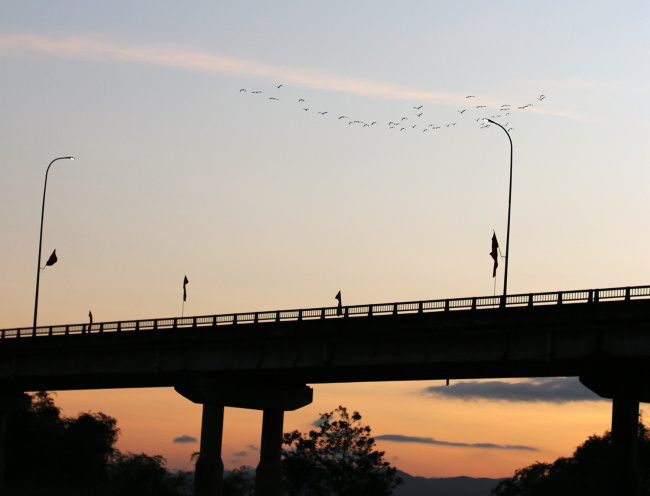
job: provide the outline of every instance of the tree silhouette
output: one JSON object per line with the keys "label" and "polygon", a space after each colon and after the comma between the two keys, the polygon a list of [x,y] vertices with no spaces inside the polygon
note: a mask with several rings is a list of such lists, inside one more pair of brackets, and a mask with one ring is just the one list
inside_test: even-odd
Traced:
{"label": "tree silhouette", "polygon": [[336,410],[321,414],[316,429],[304,434],[296,431],[284,434],[283,442],[288,448],[283,451],[284,492],[289,496],[377,496],[390,495],[395,487],[403,481],[396,476],[396,469],[383,459],[385,453],[376,450],[370,427],[361,424],[361,415],[355,411],[350,415],[345,407],[339,406]]}
{"label": "tree silhouette", "polygon": [[62,417],[49,393],[39,392],[32,395],[32,406],[26,411],[17,413],[8,418],[5,443],[6,463],[6,487],[1,494],[60,495],[68,496],[92,494],[96,496],[128,495],[149,496],[168,496],[184,494],[185,474],[171,475],[164,466],[166,461],[160,456],[121,454],[115,447],[119,434],[116,419],[102,413],[82,413],[76,417]]}
{"label": "tree silhouette", "polygon": [[108,469],[117,451],[115,447],[119,434],[116,419],[102,413],[89,413],[81,413],[77,418],[67,418],[63,420],[64,430],[64,471],[68,477],[68,482],[81,483],[90,482],[106,482],[108,478]]}
{"label": "tree silhouette", "polygon": [[143,453],[137,454],[129,453],[125,454],[117,453],[110,469],[113,493],[117,495],[124,496],[171,496],[179,494],[187,484],[186,474],[180,473],[173,475],[165,468],[165,460],[161,455],[150,456]]}
{"label": "tree silhouette", "polygon": [[[616,494],[612,477],[611,452],[611,432],[607,431],[603,436],[592,435],[574,451],[573,456],[569,458],[562,457],[551,463],[537,462],[527,467],[516,470],[513,477],[500,482],[490,493],[494,496],[580,496],[584,495],[595,496]],[[641,495],[650,495],[650,433],[640,419],[638,430],[638,464],[641,475]]]}
{"label": "tree silhouette", "polygon": [[242,466],[231,471],[224,476],[222,490],[223,496],[254,496],[255,477],[255,473],[253,468],[246,466]]}

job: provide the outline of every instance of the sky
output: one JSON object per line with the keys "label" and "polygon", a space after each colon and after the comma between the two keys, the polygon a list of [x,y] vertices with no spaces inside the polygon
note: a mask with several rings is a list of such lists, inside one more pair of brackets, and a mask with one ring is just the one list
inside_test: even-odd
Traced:
{"label": "sky", "polygon": [[[501,294],[504,260],[492,279],[491,238],[495,232],[504,256],[507,236],[510,146],[505,131],[482,120],[489,117],[509,130],[513,145],[512,207],[509,249],[508,294],[647,285],[650,210],[648,206],[650,106],[647,21],[650,5],[643,1],[492,1],[373,1],[109,2],[0,1],[0,329],[32,325],[45,168],[56,157],[75,156],[52,164],[48,177],[41,266],[55,248],[59,262],[41,272],[38,320],[40,325],[82,323],[120,320],[333,306],[339,290],[346,305]],[[412,475],[505,477],[527,464],[568,456],[584,439],[610,428],[611,403],[588,394],[574,378],[516,381],[500,377],[478,383],[451,380],[450,386],[436,382],[314,385],[314,404],[285,415],[285,430],[307,431],[320,414],[342,406],[359,411],[391,463]],[[201,409],[169,389],[57,392],[56,401],[66,415],[97,410],[116,417],[121,430],[120,450],[164,455],[170,468],[190,469],[189,455],[198,449]],[[258,464],[262,412],[226,409],[222,457],[227,468]],[[186,303],[182,298],[184,276],[188,279]]]}

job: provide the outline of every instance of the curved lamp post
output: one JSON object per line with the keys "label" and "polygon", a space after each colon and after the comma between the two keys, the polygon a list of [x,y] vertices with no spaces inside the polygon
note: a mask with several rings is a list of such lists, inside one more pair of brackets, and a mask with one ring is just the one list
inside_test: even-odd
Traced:
{"label": "curved lamp post", "polygon": [[506,297],[507,293],[508,264],[509,258],[509,238],[510,226],[511,204],[512,182],[513,145],[511,138],[507,130],[500,124],[488,118],[482,119],[496,125],[504,131],[508,137],[510,144],[510,172],[509,187],[508,210],[507,230],[506,247],[506,256],[504,278],[504,285],[503,296]]}
{"label": "curved lamp post", "polygon": [[46,172],[44,186],[41,217],[40,227],[39,244],[37,269],[36,288],[35,295],[34,314],[32,335],[36,336],[37,318],[38,304],[39,290],[41,254],[42,244],[43,224],[47,181],[49,170],[53,163],[59,160],[74,160],[75,158],[71,156],[67,157],[60,157],[53,160],[48,166]]}

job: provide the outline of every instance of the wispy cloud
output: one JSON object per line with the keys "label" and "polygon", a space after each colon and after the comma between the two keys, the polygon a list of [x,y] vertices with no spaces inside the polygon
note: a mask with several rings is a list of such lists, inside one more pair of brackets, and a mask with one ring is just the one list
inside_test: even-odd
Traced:
{"label": "wispy cloud", "polygon": [[39,54],[63,58],[99,61],[121,61],[170,67],[187,70],[204,71],[234,76],[255,77],[276,83],[291,84],[299,87],[357,94],[370,97],[456,105],[465,102],[465,95],[446,93],[427,92],[383,82],[349,78],[317,70],[269,64],[251,60],[237,59],[170,44],[123,44],[101,40],[89,37],[73,36],[55,39],[31,34],[0,35],[0,54],[6,56],[21,57]]}
{"label": "wispy cloud", "polygon": [[473,443],[453,442],[437,440],[429,437],[424,437],[408,436],[393,434],[385,434],[387,435],[374,436],[376,440],[390,441],[404,443],[415,443],[436,445],[453,447],[486,449],[509,450],[538,451],[538,449],[533,447],[518,445],[504,445],[489,443]]}
{"label": "wispy cloud", "polygon": [[245,450],[233,453],[233,457],[228,461],[232,464],[240,464],[243,458],[247,458],[250,455],[259,452],[260,448],[254,445],[247,445]]}
{"label": "wispy cloud", "polygon": [[184,436],[176,437],[173,441],[173,443],[185,444],[188,443],[196,443],[199,441],[195,437],[187,435],[182,435]]}
{"label": "wispy cloud", "polygon": [[601,398],[581,384],[577,378],[543,378],[539,379],[532,379],[525,382],[485,381],[462,381],[446,386],[432,386],[425,389],[422,393],[438,396],[468,400],[489,400],[515,402],[547,402],[559,404],[575,401],[601,401]]}

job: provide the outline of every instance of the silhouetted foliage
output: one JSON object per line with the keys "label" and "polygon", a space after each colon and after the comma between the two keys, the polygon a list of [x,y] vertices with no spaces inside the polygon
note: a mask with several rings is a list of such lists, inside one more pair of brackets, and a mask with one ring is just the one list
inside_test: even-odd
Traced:
{"label": "silhouetted foliage", "polygon": [[[573,456],[569,458],[562,457],[551,463],[537,462],[527,467],[516,470],[514,476],[501,482],[490,492],[494,496],[580,496],[584,495],[595,496],[616,494],[612,478],[611,449],[611,434],[608,430],[603,436],[592,435],[574,451]],[[650,433],[640,420],[638,435],[638,464],[641,477],[641,495],[650,495]]]}
{"label": "silhouetted foliage", "polygon": [[76,417],[62,417],[51,396],[46,391],[32,394],[32,405],[27,411],[16,413],[8,417],[5,444],[5,494],[51,495],[55,494],[134,495],[169,495],[184,494],[180,490],[184,485],[184,475],[172,476],[164,466],[165,460],[160,456],[121,454],[115,447],[119,434],[116,419],[102,413],[82,413]]}
{"label": "silhouetted foliage", "polygon": [[64,464],[63,471],[67,474],[69,483],[106,482],[108,478],[108,468],[117,450],[114,446],[119,436],[116,419],[101,413],[83,413],[75,418],[67,418],[63,420],[64,430]]}
{"label": "silhouetted foliage", "polygon": [[251,467],[246,466],[242,466],[225,474],[223,481],[223,496],[254,496],[255,472]]}
{"label": "silhouetted foliage", "polygon": [[165,460],[161,455],[150,456],[143,453],[137,454],[130,453],[124,454],[118,453],[112,463],[110,472],[113,490],[116,495],[153,496],[170,496],[178,494],[187,484],[187,474],[180,473],[173,475],[165,467]]}
{"label": "silhouetted foliage", "polygon": [[283,443],[289,447],[283,451],[284,492],[289,496],[379,496],[392,494],[392,490],[403,481],[396,474],[396,469],[383,459],[385,453],[376,450],[370,427],[361,424],[361,415],[355,411],[350,415],[345,407],[339,406],[336,410],[322,414],[315,430],[305,434],[295,431],[284,434]]}

